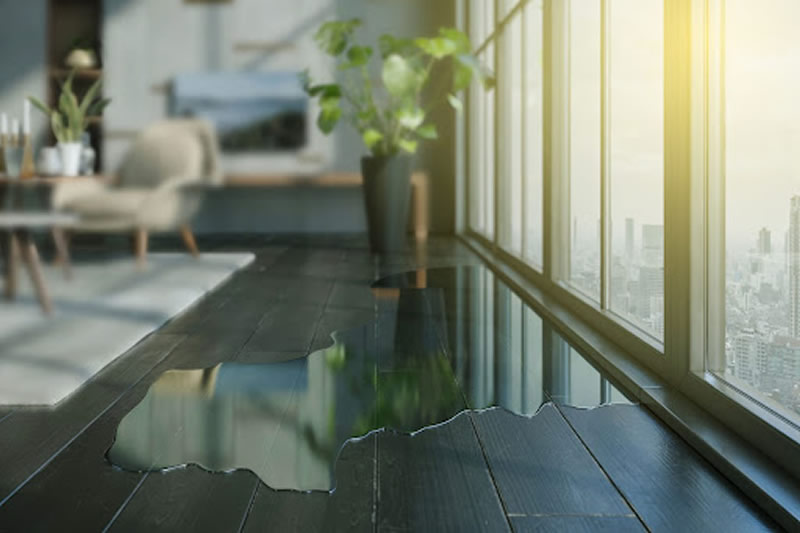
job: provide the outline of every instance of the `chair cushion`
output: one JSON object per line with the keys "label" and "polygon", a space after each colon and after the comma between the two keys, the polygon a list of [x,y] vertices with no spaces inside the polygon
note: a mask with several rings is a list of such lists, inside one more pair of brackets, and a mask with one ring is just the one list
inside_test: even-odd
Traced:
{"label": "chair cushion", "polygon": [[66,210],[74,212],[84,218],[133,217],[143,208],[143,203],[151,192],[145,189],[114,189],[110,188],[83,196],[72,198],[61,207]]}

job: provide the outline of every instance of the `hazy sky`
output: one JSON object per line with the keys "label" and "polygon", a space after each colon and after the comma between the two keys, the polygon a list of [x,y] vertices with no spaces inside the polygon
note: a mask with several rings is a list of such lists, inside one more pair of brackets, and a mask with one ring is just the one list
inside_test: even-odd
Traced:
{"label": "hazy sky", "polygon": [[[624,219],[630,217],[635,218],[638,235],[640,224],[662,224],[663,217],[663,0],[612,0],[609,4],[609,128],[612,237],[614,247],[624,246]],[[599,216],[600,133],[600,20],[599,3],[595,0],[573,0],[570,18],[571,62],[571,161],[572,215],[578,219],[581,240],[596,239],[596,222]]]}
{"label": "hazy sky", "polygon": [[[762,225],[773,232],[773,242],[781,250],[788,223],[790,197],[800,191],[800,0],[726,0],[726,175],[728,248],[735,252],[752,247]],[[663,0],[610,0],[609,95],[611,210],[614,245],[621,244],[625,217],[636,219],[637,239],[641,223],[657,224],[663,222]],[[599,208],[600,92],[599,3],[595,0],[572,0],[571,20],[571,140],[572,216],[577,217],[584,240],[595,238]]]}
{"label": "hazy sky", "polygon": [[766,225],[772,232],[773,245],[783,249],[784,233],[788,227],[790,196],[800,193],[800,40],[800,0],[726,0],[726,147],[727,227],[729,250],[752,246],[756,239],[759,228]]}

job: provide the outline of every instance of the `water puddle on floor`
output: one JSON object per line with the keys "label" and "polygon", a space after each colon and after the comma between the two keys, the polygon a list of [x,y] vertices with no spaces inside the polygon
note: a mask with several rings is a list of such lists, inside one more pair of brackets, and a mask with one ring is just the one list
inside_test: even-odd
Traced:
{"label": "water puddle on floor", "polygon": [[114,464],[131,471],[155,471],[194,463],[210,471],[251,470],[273,489],[330,491],[335,487],[334,469],[337,456],[345,443],[382,429],[413,433],[445,422],[464,410],[498,406],[520,415],[534,415],[544,402],[584,407],[631,402],[548,324],[485,267],[468,266],[419,271],[385,278],[375,284],[372,321],[334,334],[333,346],[302,358],[283,362],[255,364],[225,363],[209,369],[167,371],[151,387],[145,398],[121,422],[108,457]]}

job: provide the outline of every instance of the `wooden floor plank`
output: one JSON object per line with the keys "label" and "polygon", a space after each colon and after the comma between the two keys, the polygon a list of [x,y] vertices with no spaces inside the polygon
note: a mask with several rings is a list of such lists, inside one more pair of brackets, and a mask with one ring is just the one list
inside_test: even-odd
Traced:
{"label": "wooden floor plank", "polygon": [[449,422],[410,436],[384,432],[378,434],[378,526],[380,530],[439,531],[498,531],[509,530],[502,506],[468,416],[460,415]]}
{"label": "wooden floor plank", "polygon": [[[88,429],[0,508],[0,531],[50,532],[55,531],[101,531],[140,483],[145,474],[122,471],[113,467],[104,456],[111,445],[120,416],[103,418]],[[42,512],[44,502],[46,502],[46,512]]]}
{"label": "wooden floor plank", "polygon": [[561,533],[565,532],[574,533],[642,533],[646,531],[637,518],[614,516],[539,516],[537,517],[512,517],[511,522],[514,531],[520,533]]}
{"label": "wooden floor plank", "polygon": [[336,463],[336,487],[332,494],[317,491],[308,493],[292,491],[275,491],[261,483],[245,524],[244,533],[254,533],[264,531],[296,531],[311,532],[334,531],[373,531],[375,507],[375,455],[377,438],[374,434],[364,439],[348,443],[344,446]]}
{"label": "wooden floor plank", "polygon": [[667,427],[660,423],[644,407],[628,405],[613,405],[589,410],[564,407],[560,408],[586,445],[647,526],[653,531],[768,531],[777,529],[774,523],[725,478]]}
{"label": "wooden floor plank", "polygon": [[347,308],[334,308],[328,307],[322,314],[317,328],[315,332],[313,341],[309,351],[313,352],[319,350],[329,347],[334,341],[331,336],[333,333],[338,332],[345,334],[347,330],[361,327],[375,321],[375,312],[369,309]]}
{"label": "wooden floor plank", "polygon": [[215,533],[238,532],[258,483],[258,478],[250,472],[240,471],[229,473],[209,473],[198,467],[190,467],[159,473],[150,473],[130,501],[111,525],[109,531],[129,532],[133,531],[164,532],[186,531]]}
{"label": "wooden floor plank", "polygon": [[471,415],[501,496],[509,514],[535,515],[548,514],[634,515],[631,510],[577,438],[554,406],[547,404],[536,415],[530,418],[516,416],[503,409],[494,409]]}
{"label": "wooden floor plank", "polygon": [[157,335],[148,338],[84,385],[79,391],[54,408],[19,408],[2,423],[2,434],[0,438],[0,502],[4,501],[16,489],[56,454],[66,446],[82,431],[124,394],[139,380],[168,355],[184,337],[179,335]]}
{"label": "wooden floor plank", "polygon": [[368,284],[343,281],[336,281],[333,287],[328,303],[329,306],[345,308],[356,308],[370,310],[374,309],[376,302],[375,298]]}
{"label": "wooden floor plank", "polygon": [[260,324],[244,348],[245,351],[308,351],[311,345],[316,328],[317,322],[322,312],[322,306],[303,304],[276,304],[270,306],[268,311],[264,315]]}

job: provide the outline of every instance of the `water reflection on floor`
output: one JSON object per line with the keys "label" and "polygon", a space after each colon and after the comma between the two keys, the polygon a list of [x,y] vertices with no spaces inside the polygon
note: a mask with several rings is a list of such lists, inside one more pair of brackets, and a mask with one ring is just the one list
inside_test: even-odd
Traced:
{"label": "water reflection on floor", "polygon": [[534,415],[545,401],[587,408],[607,403],[629,403],[628,399],[488,269],[477,265],[421,271],[384,278],[375,284],[374,321],[335,334],[333,346],[303,358],[284,362],[260,364],[222,364],[213,368],[167,372],[155,382],[143,401],[122,420],[108,458],[115,464],[132,471],[155,470],[192,463],[214,471],[250,469],[273,489],[332,490],[335,459],[345,442],[382,428],[411,433],[446,421],[464,410],[499,406],[521,415]]}

